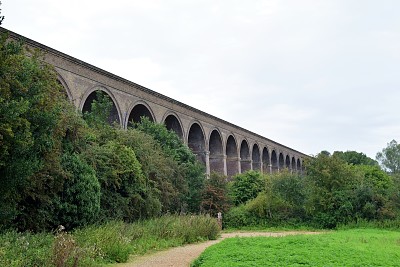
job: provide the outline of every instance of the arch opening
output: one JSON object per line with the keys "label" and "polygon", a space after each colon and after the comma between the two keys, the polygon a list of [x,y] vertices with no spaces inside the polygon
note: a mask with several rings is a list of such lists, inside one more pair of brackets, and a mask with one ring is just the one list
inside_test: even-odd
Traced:
{"label": "arch opening", "polygon": [[270,167],[270,160],[268,148],[264,147],[262,154],[263,171],[263,173],[270,173],[271,170],[270,169],[271,165]]}
{"label": "arch opening", "polygon": [[165,120],[164,123],[167,129],[176,133],[179,137],[179,138],[183,139],[183,133],[181,125],[179,121],[176,116],[172,115],[168,115]]}
{"label": "arch opening", "polygon": [[230,178],[235,175],[239,172],[239,164],[238,157],[237,144],[235,138],[231,135],[230,135],[227,140],[226,149],[227,163],[227,174],[228,178]]}
{"label": "arch opening", "polygon": [[261,171],[261,160],[259,146],[256,144],[253,145],[252,154],[252,169],[256,171]]}
{"label": "arch opening", "polygon": [[222,144],[222,140],[220,134],[217,130],[213,130],[210,136],[209,143],[209,147],[210,155],[209,159],[210,165],[210,171],[213,171],[218,172],[223,174],[225,169],[224,164],[223,148]]}
{"label": "arch opening", "polygon": [[290,169],[291,165],[291,163],[289,155],[286,155],[285,162],[285,168]]}
{"label": "arch opening", "polygon": [[301,172],[301,162],[299,158],[297,160],[297,171],[300,172]]}
{"label": "arch opening", "polygon": [[277,172],[279,169],[279,164],[276,152],[274,149],[271,154],[271,163],[272,167],[271,165],[272,172]]}
{"label": "arch opening", "polygon": [[284,159],[284,157],[282,153],[280,153],[279,156],[279,162],[278,160],[279,166],[279,170],[285,169],[284,168],[285,164]]}
{"label": "arch opening", "polygon": [[197,159],[205,165],[206,163],[205,144],[205,140],[203,132],[199,124],[195,123],[194,122],[190,128],[188,136],[188,145],[194,154],[196,154]]}
{"label": "arch opening", "polygon": [[[98,116],[106,121],[110,124],[116,123],[114,122],[120,123],[120,120],[118,112],[116,105],[111,97],[105,92],[101,90],[96,90],[89,94],[89,95],[86,99],[83,106],[82,111],[83,114],[92,112],[92,108],[96,108],[96,116]],[[112,106],[107,111],[107,107],[103,107],[103,105],[107,106],[106,102],[108,102],[109,100],[112,104]]]}
{"label": "arch opening", "polygon": [[251,170],[251,166],[252,167],[248,144],[246,140],[243,140],[241,144],[240,150],[241,166],[241,173],[243,173],[249,170]]}
{"label": "arch opening", "polygon": [[295,157],[292,157],[291,164],[291,169],[292,171],[296,171],[296,162]]}
{"label": "arch opening", "polygon": [[134,123],[140,123],[142,117],[146,117],[147,118],[152,122],[154,122],[154,119],[150,110],[145,105],[141,104],[138,104],[134,106],[131,111],[128,118],[128,127],[133,127],[134,125]]}

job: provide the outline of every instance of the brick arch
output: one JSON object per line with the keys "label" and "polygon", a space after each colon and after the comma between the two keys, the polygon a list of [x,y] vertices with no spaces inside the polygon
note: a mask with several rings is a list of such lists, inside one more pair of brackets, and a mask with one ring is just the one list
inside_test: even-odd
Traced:
{"label": "brick arch", "polygon": [[242,173],[247,171],[250,170],[251,170],[251,160],[250,149],[248,141],[245,139],[243,139],[240,146],[240,150],[241,166],[241,171]]}
{"label": "brick arch", "polygon": [[284,169],[285,165],[284,158],[284,156],[282,152],[281,153],[280,151],[278,160],[279,168],[280,170]]}
{"label": "brick arch", "polygon": [[271,153],[271,164],[272,172],[277,172],[279,169],[279,161],[277,153],[275,149],[273,149]]}
{"label": "brick arch", "polygon": [[239,173],[239,157],[237,141],[234,135],[230,134],[227,139],[225,148],[226,154],[227,175],[229,179],[230,178],[238,173]]}
{"label": "brick arch", "polygon": [[73,96],[72,98],[71,89],[70,91],[69,87],[63,77],[56,71],[57,75],[57,80],[62,87],[64,88],[66,95],[70,101],[73,101]]}
{"label": "brick arch", "polygon": [[269,151],[267,147],[264,147],[262,153],[262,159],[263,173],[269,173],[270,171],[270,163],[271,165]]}
{"label": "brick arch", "polygon": [[261,160],[260,149],[257,143],[255,143],[253,144],[252,153],[252,169],[257,171],[261,171]]}
{"label": "brick arch", "polygon": [[302,167],[302,166],[300,158],[298,158],[297,161],[296,168],[298,172],[300,172]]}
{"label": "brick arch", "polygon": [[291,163],[291,170],[294,171],[296,170],[296,161],[294,156],[292,156]]}
{"label": "brick arch", "polygon": [[285,160],[285,168],[290,169],[291,163],[290,156],[288,155],[286,155]]}
{"label": "brick arch", "polygon": [[129,110],[128,115],[126,118],[126,122],[125,123],[126,127],[131,127],[133,126],[132,122],[137,123],[141,122],[140,121],[141,117],[147,117],[150,121],[155,122],[155,117],[153,112],[150,106],[144,101],[138,101],[133,104]]}
{"label": "brick arch", "polygon": [[170,130],[174,131],[183,141],[184,139],[184,134],[181,120],[177,114],[171,111],[169,111],[165,113],[163,120],[162,120],[167,129]]}
{"label": "brick arch", "polygon": [[95,86],[90,89],[86,91],[82,98],[79,108],[79,110],[83,113],[91,110],[91,104],[97,97],[96,92],[99,91],[104,93],[110,97],[113,103],[113,105],[110,116],[109,115],[108,121],[111,125],[114,122],[118,122],[120,125],[122,121],[121,118],[121,112],[117,101],[115,97],[111,91],[105,87],[101,86]]}
{"label": "brick arch", "polygon": [[192,151],[197,157],[197,159],[205,165],[206,165],[206,142],[205,137],[204,130],[200,122],[196,121],[195,121],[190,124],[190,127],[188,128],[187,139],[187,143],[189,147]]}
{"label": "brick arch", "polygon": [[223,145],[222,136],[219,130],[217,129],[213,129],[215,130],[212,130],[208,139],[209,141],[208,145],[210,154],[209,157],[210,167],[210,171],[216,171],[214,172],[224,173],[224,150]]}

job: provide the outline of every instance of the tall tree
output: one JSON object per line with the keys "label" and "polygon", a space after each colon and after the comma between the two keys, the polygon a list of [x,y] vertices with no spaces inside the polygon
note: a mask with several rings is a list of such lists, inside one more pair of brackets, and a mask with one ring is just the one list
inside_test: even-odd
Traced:
{"label": "tall tree", "polygon": [[381,164],[385,170],[393,174],[399,174],[400,172],[400,144],[398,144],[396,140],[392,140],[391,142],[387,144],[387,147],[382,149],[382,152],[378,152],[376,156],[376,158]]}

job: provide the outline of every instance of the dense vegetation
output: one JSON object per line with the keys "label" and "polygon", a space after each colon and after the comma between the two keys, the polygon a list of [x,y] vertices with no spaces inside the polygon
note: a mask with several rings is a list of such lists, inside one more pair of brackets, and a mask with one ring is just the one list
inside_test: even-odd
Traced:
{"label": "dense vegetation", "polygon": [[[0,235],[0,266],[19,266],[23,267],[34,266],[101,266],[106,263],[119,262],[126,262],[130,255],[141,255],[147,252],[164,249],[169,247],[178,246],[203,240],[216,239],[219,232],[219,227],[213,218],[202,216],[161,216],[163,217],[128,224],[121,221],[115,221],[100,225],[87,227],[68,232],[57,232],[55,236],[51,233],[34,234],[27,232],[21,233],[10,231]],[[75,261],[79,265],[74,265]]]}
{"label": "dense vegetation", "polygon": [[391,231],[364,229],[350,230],[327,233],[323,233],[316,235],[303,235],[280,237],[229,238],[207,249],[192,265],[193,267],[208,266],[325,266],[398,266],[398,261],[400,254],[398,247],[400,236],[399,232]]}
{"label": "dense vegetation", "polygon": [[60,224],[68,229],[100,222],[119,219],[129,222],[161,215],[168,212],[199,212],[202,192],[205,178],[203,166],[196,161],[195,156],[174,133],[169,131],[163,126],[144,120],[133,129],[124,130],[117,126],[108,124],[108,118],[111,111],[112,103],[106,94],[99,92],[91,107],[91,111],[82,115],[77,113],[66,97],[64,90],[57,80],[57,76],[51,67],[43,63],[38,52],[25,50],[24,46],[20,43],[6,41],[6,36],[2,36],[0,43],[0,180],[0,228],[37,231],[54,229]]}
{"label": "dense vegetation", "polygon": [[[234,228],[246,226],[309,226],[321,228],[333,228],[337,226],[361,220],[372,221],[399,220],[400,211],[400,184],[397,176],[383,171],[376,162],[361,153],[353,152],[336,152],[332,155],[324,151],[305,163],[307,174],[303,175],[286,171],[263,176],[259,173],[250,172],[238,175],[231,182],[231,193],[235,206],[225,215],[225,226]],[[238,190],[237,188],[247,188]]]}

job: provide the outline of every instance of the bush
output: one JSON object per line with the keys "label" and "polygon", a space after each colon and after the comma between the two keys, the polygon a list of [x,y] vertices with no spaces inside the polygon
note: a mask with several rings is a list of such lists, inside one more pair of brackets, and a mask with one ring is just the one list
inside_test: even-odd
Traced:
{"label": "bush", "polygon": [[253,199],[263,190],[265,186],[265,182],[263,177],[260,172],[252,171],[247,171],[247,172],[234,176],[232,182],[230,182],[229,193],[231,197],[233,202],[236,206],[243,203],[247,202],[249,200]]}
{"label": "bush", "polygon": [[202,193],[201,212],[208,214],[213,217],[216,217],[218,212],[225,213],[230,207],[230,200],[228,196],[227,182],[227,178],[223,175],[218,173],[213,172],[208,180],[206,180],[205,187]]}

